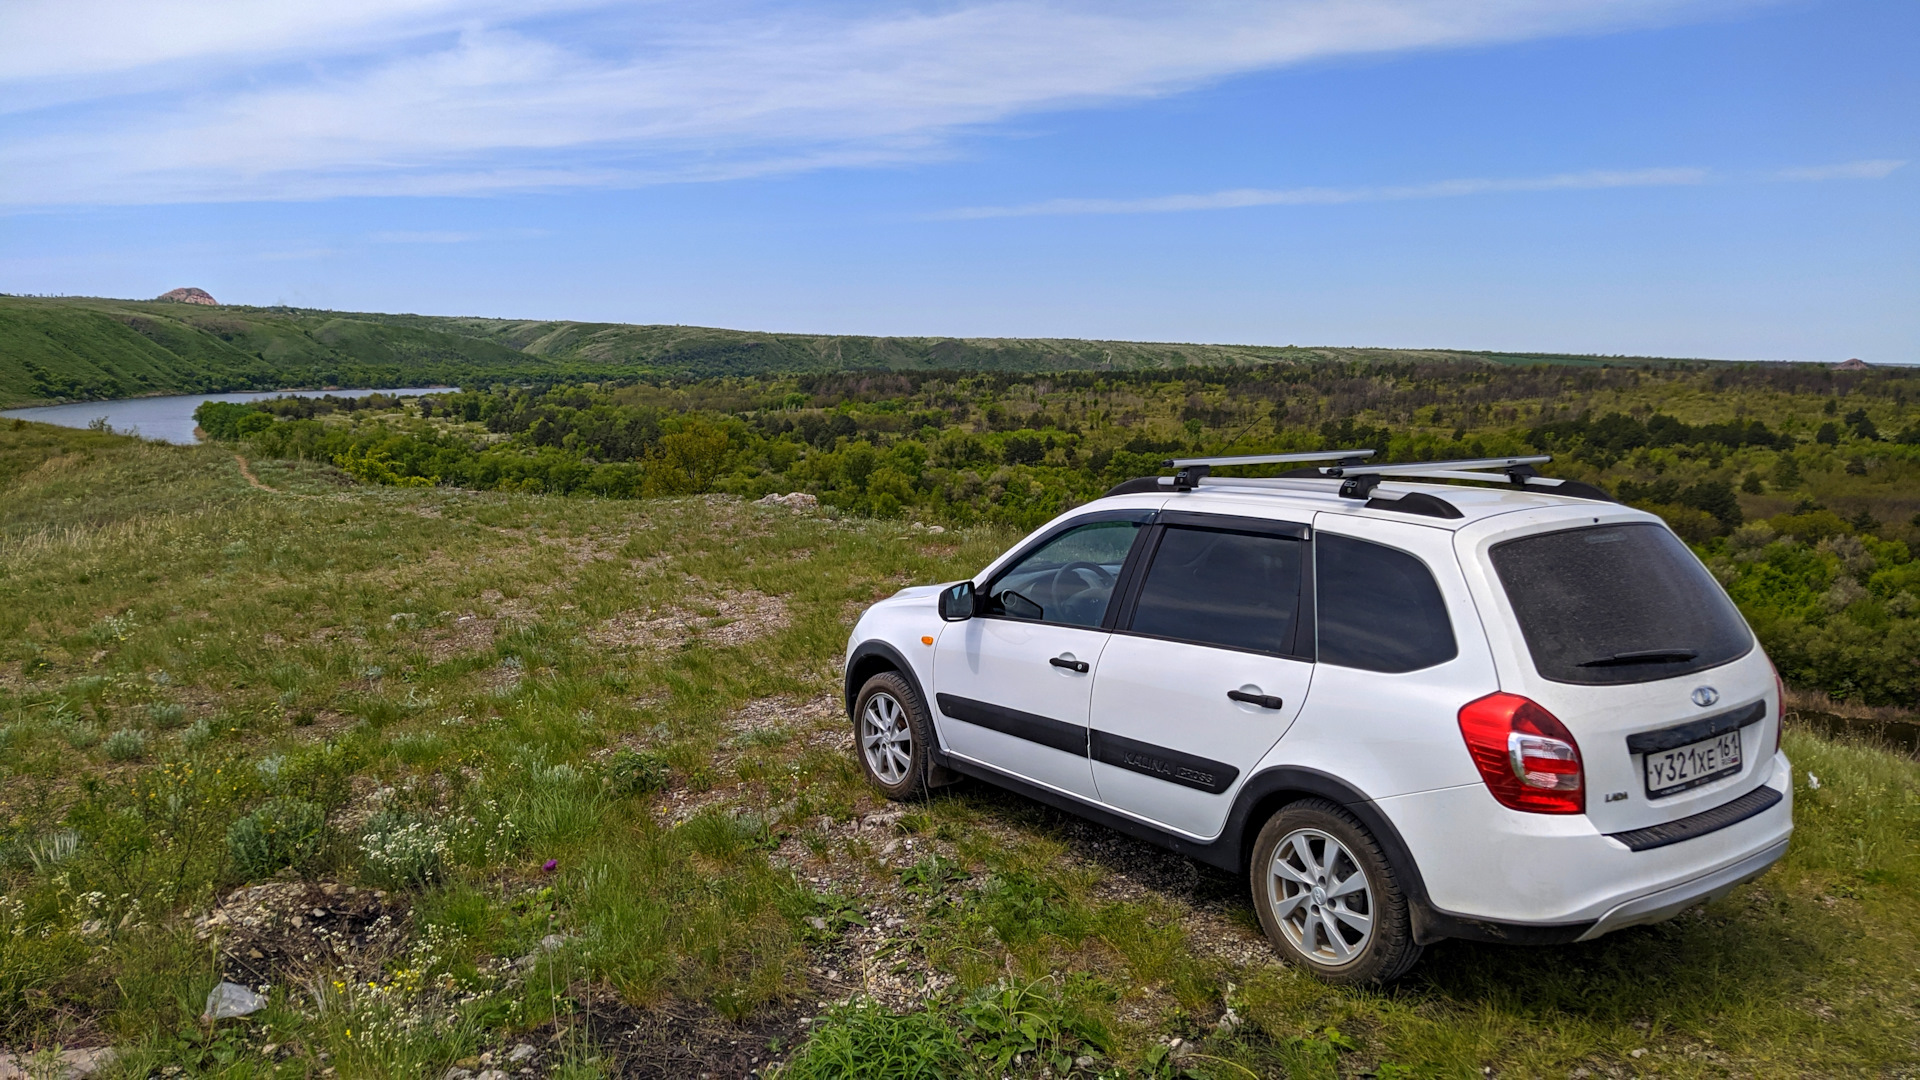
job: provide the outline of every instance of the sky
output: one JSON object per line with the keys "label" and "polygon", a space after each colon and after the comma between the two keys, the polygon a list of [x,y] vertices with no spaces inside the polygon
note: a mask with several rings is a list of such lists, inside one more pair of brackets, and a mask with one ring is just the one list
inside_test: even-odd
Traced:
{"label": "sky", "polygon": [[1817,361],[1920,363],[1920,5],[1907,0],[1428,0],[776,2],[765,0],[366,0],[273,4],[247,0],[10,0],[0,7],[0,292],[144,297],[194,285],[229,303],[868,334],[1041,337],[1450,348]]}

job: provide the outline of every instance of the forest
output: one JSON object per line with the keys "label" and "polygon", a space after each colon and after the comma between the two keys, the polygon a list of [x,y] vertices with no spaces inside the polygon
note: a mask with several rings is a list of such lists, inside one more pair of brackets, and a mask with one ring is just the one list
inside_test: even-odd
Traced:
{"label": "forest", "polygon": [[873,371],[687,379],[645,378],[474,386],[418,399],[289,399],[204,406],[196,418],[211,437],[242,443],[255,456],[329,463],[364,483],[625,498],[719,492],[747,497],[806,490],[839,512],[867,517],[1030,528],[1130,477],[1155,474],[1167,456],[1371,447],[1395,462],[1544,452],[1555,456],[1544,472],[1599,485],[1625,502],[1659,513],[1699,552],[1741,605],[1792,683],[1872,705],[1920,705],[1920,491],[1920,419],[1909,400],[1920,386],[1904,369],[1840,372],[1808,365],[1498,366],[1458,361],[1049,374]]}

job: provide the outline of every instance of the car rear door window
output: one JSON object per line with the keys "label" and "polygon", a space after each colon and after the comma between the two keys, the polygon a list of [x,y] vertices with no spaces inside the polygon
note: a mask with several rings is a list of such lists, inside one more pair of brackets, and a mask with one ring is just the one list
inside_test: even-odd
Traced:
{"label": "car rear door window", "polygon": [[1190,642],[1283,655],[1294,655],[1300,614],[1303,542],[1294,538],[1184,527],[1167,527],[1160,541],[1136,601],[1130,628],[1132,632]]}
{"label": "car rear door window", "polygon": [[1316,606],[1318,611],[1318,662],[1385,673],[1403,673],[1452,660],[1458,652],[1446,606],[1434,577],[1423,562],[1411,554],[1378,544],[1321,532],[1315,541]]}
{"label": "car rear door window", "polygon": [[1534,535],[1495,545],[1490,556],[1540,676],[1553,681],[1592,685],[1638,683],[1670,678],[1721,665],[1747,654],[1753,637],[1729,597],[1675,534],[1654,522],[1595,526]]}

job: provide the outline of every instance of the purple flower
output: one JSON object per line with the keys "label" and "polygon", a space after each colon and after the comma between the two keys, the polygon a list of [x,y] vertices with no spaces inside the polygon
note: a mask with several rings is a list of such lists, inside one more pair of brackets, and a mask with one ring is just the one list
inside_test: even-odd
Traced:
{"label": "purple flower", "polygon": [[549,859],[543,864],[541,869],[545,873],[551,873],[557,870],[559,864],[557,859]]}

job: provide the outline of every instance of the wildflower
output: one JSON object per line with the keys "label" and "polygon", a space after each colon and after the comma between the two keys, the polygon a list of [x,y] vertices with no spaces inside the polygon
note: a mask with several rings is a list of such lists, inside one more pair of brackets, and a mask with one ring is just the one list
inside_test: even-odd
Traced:
{"label": "wildflower", "polygon": [[549,859],[543,864],[541,869],[545,873],[551,873],[556,871],[559,865],[557,859]]}

